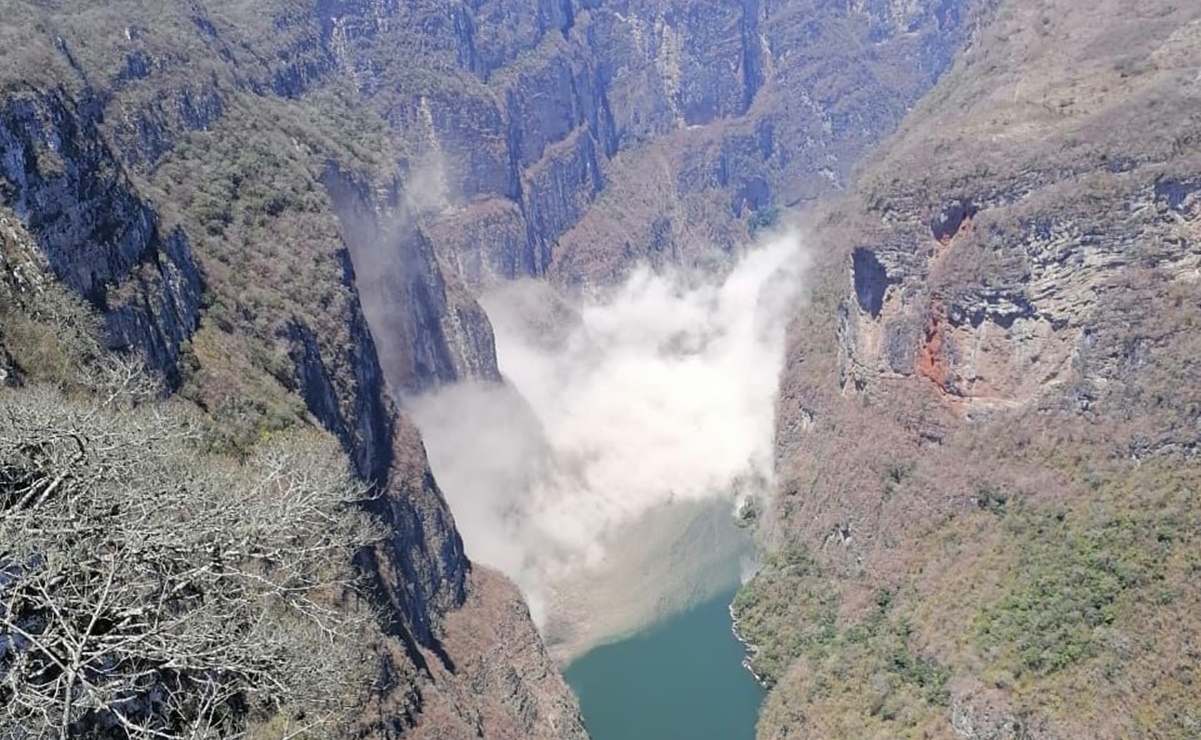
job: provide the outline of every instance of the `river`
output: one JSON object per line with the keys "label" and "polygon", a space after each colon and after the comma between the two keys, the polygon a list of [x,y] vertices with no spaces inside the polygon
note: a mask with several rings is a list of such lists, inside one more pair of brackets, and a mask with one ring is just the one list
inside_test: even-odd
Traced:
{"label": "river", "polygon": [[593,740],[752,740],[763,690],[741,663],[744,656],[743,646],[732,636],[728,606],[735,593],[733,589],[620,642],[595,648],[568,666],[564,675],[580,699],[582,711]]}
{"label": "river", "polygon": [[594,598],[586,602],[590,610],[601,611],[605,601],[631,601],[660,604],[658,615],[619,639],[591,649],[568,662],[565,677],[580,699],[582,711],[593,740],[751,740],[764,691],[742,664],[745,650],[732,633],[729,606],[754,554],[748,531],[735,525],[728,502],[713,500],[671,507],[645,519],[615,551],[635,554],[631,563],[611,570],[604,586],[592,580]]}

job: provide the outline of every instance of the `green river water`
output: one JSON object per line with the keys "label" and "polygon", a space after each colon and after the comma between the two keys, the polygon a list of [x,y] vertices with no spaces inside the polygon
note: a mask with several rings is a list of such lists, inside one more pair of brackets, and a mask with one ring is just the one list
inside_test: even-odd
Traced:
{"label": "green river water", "polygon": [[764,691],[741,664],[745,650],[732,634],[728,606],[735,592],[728,591],[631,637],[590,651],[566,667],[565,676],[580,699],[583,714],[593,740],[751,740]]}

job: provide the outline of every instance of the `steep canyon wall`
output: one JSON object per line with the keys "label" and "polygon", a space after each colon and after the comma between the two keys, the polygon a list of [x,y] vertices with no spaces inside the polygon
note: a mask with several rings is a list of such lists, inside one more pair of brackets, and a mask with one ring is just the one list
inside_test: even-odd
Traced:
{"label": "steep canyon wall", "polygon": [[[579,717],[510,584],[469,563],[414,426],[394,399],[460,380],[499,380],[492,330],[472,293],[507,279],[531,275],[573,290],[617,283],[636,264],[721,265],[778,211],[847,186],[855,161],[933,85],[976,26],[968,1],[839,3],[558,0],[525,4],[505,0],[452,3],[343,0],[159,4],[146,2],[50,4],[6,1],[0,41],[0,197],[49,271],[104,316],[113,349],[140,351],[173,390],[212,418],[216,445],[237,451],[280,429],[316,423],[338,439],[360,476],[382,493],[370,506],[389,527],[389,539],[362,555],[393,643],[385,648],[374,726],[383,734],[581,736]],[[489,624],[497,640],[481,639],[477,624]]]}

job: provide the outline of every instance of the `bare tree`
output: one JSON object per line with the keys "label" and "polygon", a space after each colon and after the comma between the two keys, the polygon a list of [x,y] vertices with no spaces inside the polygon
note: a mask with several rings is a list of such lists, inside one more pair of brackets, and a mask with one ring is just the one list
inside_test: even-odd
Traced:
{"label": "bare tree", "polygon": [[352,594],[351,553],[373,536],[372,527],[348,503],[365,495],[332,442],[316,431],[264,442],[247,461],[201,455],[197,434],[181,404],[148,401],[154,395],[141,374],[117,363],[98,371],[99,400],[71,400],[49,387],[0,392],[0,740],[82,737],[145,738],[237,738],[245,735],[255,718],[274,718],[275,736],[296,737],[320,725],[325,735],[360,704],[373,663],[367,653],[375,622]]}

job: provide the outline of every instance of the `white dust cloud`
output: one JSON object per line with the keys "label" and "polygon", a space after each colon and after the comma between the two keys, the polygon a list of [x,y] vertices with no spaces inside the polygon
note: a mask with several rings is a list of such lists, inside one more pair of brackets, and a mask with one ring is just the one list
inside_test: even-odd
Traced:
{"label": "white dust cloud", "polygon": [[[763,493],[772,471],[774,408],[782,362],[785,326],[805,265],[796,235],[784,235],[746,253],[727,274],[709,282],[640,270],[612,295],[575,306],[555,295],[546,284],[530,281],[508,285],[483,301],[495,329],[499,363],[508,386],[461,385],[407,402],[424,436],[435,475],[449,501],[471,558],[506,572],[523,589],[540,624],[571,618],[561,598],[572,576],[631,559],[627,532],[638,521],[677,504],[724,500],[731,510],[741,496]],[[660,558],[662,549],[647,543],[646,552]],[[622,553],[609,551],[621,541]]]}

